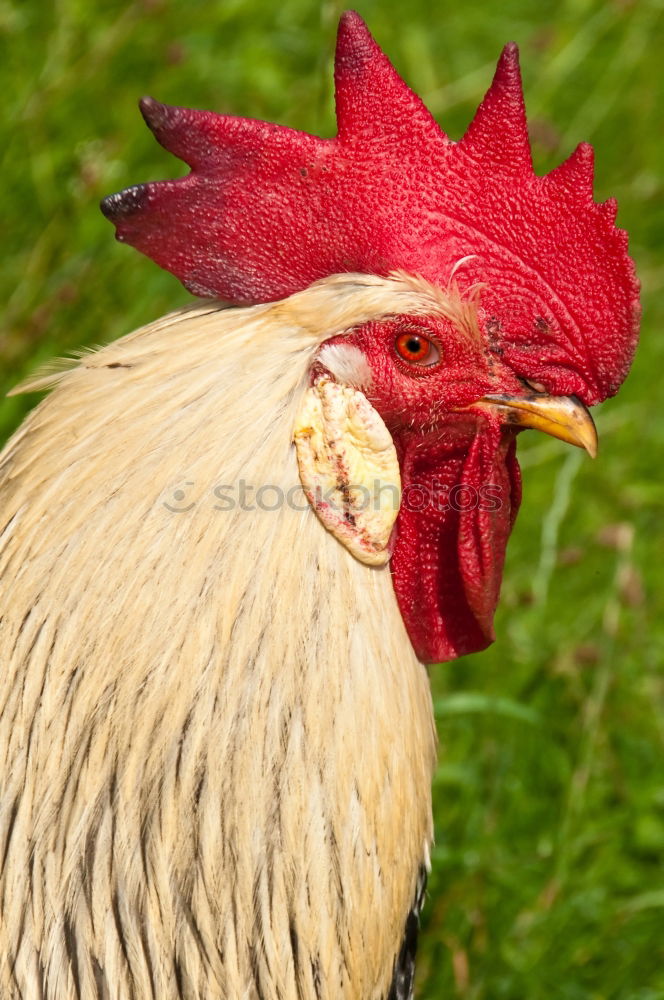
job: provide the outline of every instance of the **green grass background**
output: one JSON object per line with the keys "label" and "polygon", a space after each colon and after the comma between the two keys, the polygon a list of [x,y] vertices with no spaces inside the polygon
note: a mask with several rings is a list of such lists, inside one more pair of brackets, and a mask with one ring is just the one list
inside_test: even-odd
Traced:
{"label": "green grass background", "polygon": [[[452,137],[460,137],[487,85],[503,42],[519,41],[537,170],[546,171],[583,139],[597,148],[597,199],[615,194],[643,284],[644,315],[642,345],[624,390],[596,413],[602,448],[597,461],[535,433],[520,439],[526,498],[509,550],[495,645],[487,652],[432,670],[442,750],[435,783],[436,843],[419,965],[419,997],[502,1000],[654,1000],[664,997],[664,710],[663,488],[664,270],[660,233],[663,225],[663,0],[538,0],[503,0],[437,5],[429,0],[366,0],[357,6],[405,79],[420,93]],[[0,392],[54,355],[119,336],[189,300],[175,279],[115,240],[97,208],[98,198],[131,183],[176,174],[181,166],[156,145],[135,111],[136,99],[145,92],[169,102],[269,119],[324,135],[334,134],[331,81],[333,41],[340,4],[299,0],[147,0],[131,3],[114,0],[0,0],[0,110],[2,126],[0,297],[4,304],[0,338]],[[0,402],[0,438],[10,433],[35,398],[20,397]]]}

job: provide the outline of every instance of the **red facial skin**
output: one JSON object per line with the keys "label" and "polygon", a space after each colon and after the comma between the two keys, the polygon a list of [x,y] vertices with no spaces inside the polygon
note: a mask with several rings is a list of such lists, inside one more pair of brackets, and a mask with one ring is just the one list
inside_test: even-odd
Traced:
{"label": "red facial skin", "polygon": [[[391,562],[394,586],[403,619],[418,657],[424,662],[439,662],[484,648],[494,640],[493,618],[499,595],[506,545],[520,500],[520,475],[515,456],[515,429],[502,427],[496,417],[480,409],[458,412],[459,408],[471,406],[487,393],[521,393],[524,383],[478,341],[449,321],[431,317],[399,317],[389,321],[369,323],[350,334],[329,341],[360,348],[374,376],[365,394],[384,420],[395,442],[402,475],[402,504],[397,521],[395,547]],[[396,344],[404,332],[430,338],[438,350],[440,360],[430,365],[411,362],[400,356]]]}

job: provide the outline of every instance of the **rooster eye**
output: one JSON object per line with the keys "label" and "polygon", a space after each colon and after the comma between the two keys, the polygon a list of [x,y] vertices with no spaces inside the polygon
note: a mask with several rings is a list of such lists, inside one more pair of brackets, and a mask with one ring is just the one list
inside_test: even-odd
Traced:
{"label": "rooster eye", "polygon": [[432,366],[440,360],[440,350],[434,342],[416,328],[398,334],[395,343],[395,350],[400,358],[412,364],[424,367]]}

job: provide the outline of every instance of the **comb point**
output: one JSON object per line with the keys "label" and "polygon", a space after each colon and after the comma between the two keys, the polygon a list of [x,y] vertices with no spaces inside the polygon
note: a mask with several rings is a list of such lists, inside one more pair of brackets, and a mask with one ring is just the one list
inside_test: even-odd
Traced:
{"label": "comb point", "polygon": [[612,225],[615,223],[618,210],[618,204],[616,198],[610,198],[597,206],[601,214],[608,223]]}
{"label": "comb point", "polygon": [[502,171],[516,175],[528,171],[532,174],[532,163],[519,61],[519,52],[517,44],[512,42],[503,47],[492,82],[471,123],[461,141],[462,148],[471,155],[491,164]]}
{"label": "comb point", "polygon": [[169,114],[173,109],[166,105],[149,96],[144,96],[139,100],[138,105],[143,118],[145,122],[153,133],[155,133],[168,125],[171,115]]}
{"label": "comb point", "polygon": [[[100,202],[100,208],[104,216],[110,221],[116,224],[122,223],[144,208],[149,198],[149,184],[138,184],[106,197]],[[121,242],[126,242],[126,236],[118,230],[115,237]]]}
{"label": "comb point", "polygon": [[419,97],[413,93],[401,78],[374,39],[361,16],[352,10],[342,16],[338,29],[335,69],[335,98],[338,128],[338,138],[341,143],[373,141],[386,138],[402,147],[404,152],[418,140],[425,142],[435,133],[439,138],[443,133]]}
{"label": "comb point", "polygon": [[592,201],[594,180],[594,149],[588,142],[581,142],[573,151],[569,157],[547,175],[547,180],[552,187],[556,187],[570,195],[579,196],[584,195]]}
{"label": "comb point", "polygon": [[[145,121],[157,140],[167,151],[176,156],[196,171],[220,159],[230,143],[229,130],[234,119],[208,111],[201,111],[164,104],[150,97],[144,97],[139,102],[140,111]],[[246,123],[239,125],[246,135],[250,131],[256,138],[262,128],[262,123]]]}

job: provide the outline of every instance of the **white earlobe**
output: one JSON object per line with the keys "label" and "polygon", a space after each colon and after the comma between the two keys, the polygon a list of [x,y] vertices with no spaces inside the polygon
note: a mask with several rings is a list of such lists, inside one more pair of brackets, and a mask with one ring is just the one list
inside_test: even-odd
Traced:
{"label": "white earlobe", "polygon": [[311,505],[326,528],[361,562],[377,566],[385,564],[391,556],[390,539],[399,508],[401,492],[400,473],[396,451],[390,434],[382,418],[359,390],[321,377],[307,390],[295,425],[294,436],[301,482]]}

